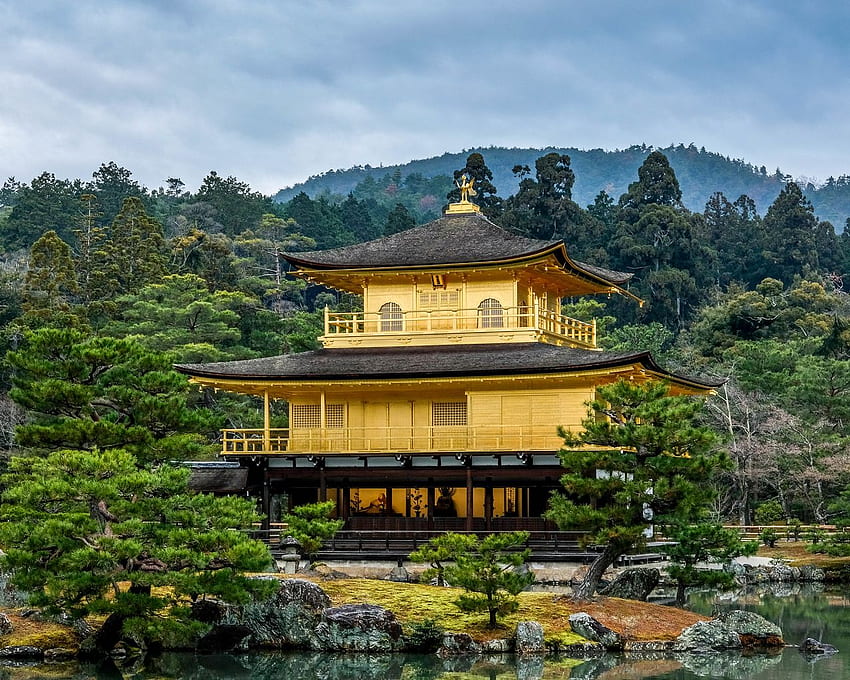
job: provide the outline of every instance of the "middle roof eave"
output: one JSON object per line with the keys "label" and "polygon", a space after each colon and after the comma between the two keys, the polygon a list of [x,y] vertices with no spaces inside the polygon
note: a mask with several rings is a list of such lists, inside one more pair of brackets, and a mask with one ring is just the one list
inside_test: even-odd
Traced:
{"label": "middle roof eave", "polygon": [[217,379],[275,381],[377,379],[514,375],[521,374],[542,374],[616,368],[637,364],[668,379],[693,385],[698,389],[712,389],[712,384],[668,373],[659,367],[648,352],[626,353],[608,353],[536,343],[517,343],[503,346],[477,345],[438,348],[431,347],[379,348],[362,349],[356,348],[326,349],[267,358],[208,364],[192,364],[175,366],[180,372],[200,378]]}

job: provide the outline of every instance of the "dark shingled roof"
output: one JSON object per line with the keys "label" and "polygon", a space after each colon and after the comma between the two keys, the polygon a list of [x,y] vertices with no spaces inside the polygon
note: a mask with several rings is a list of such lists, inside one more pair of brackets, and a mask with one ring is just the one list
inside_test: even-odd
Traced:
{"label": "dark shingled roof", "polygon": [[201,378],[229,378],[283,381],[368,379],[481,376],[520,374],[541,374],[610,368],[637,363],[652,371],[675,381],[682,381],[709,388],[718,384],[671,374],[658,366],[648,352],[626,353],[609,353],[531,342],[527,343],[378,348],[348,348],[328,349],[249,360],[200,364],[175,365],[177,371]]}
{"label": "dark shingled roof", "polygon": [[376,240],[340,248],[320,251],[289,253],[282,255],[293,265],[319,269],[369,269],[466,264],[511,260],[550,251],[558,252],[565,261],[580,271],[616,284],[626,283],[633,275],[605,269],[570,260],[561,240],[550,241],[527,238],[513,234],[501,228],[479,213],[445,215],[431,222]]}

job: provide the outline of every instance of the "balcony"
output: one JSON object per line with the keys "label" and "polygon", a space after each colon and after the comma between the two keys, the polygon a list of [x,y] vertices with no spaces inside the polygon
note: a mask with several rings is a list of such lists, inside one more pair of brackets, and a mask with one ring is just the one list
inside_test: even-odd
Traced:
{"label": "balcony", "polygon": [[536,451],[558,451],[564,442],[550,426],[482,425],[478,426],[454,426],[356,427],[301,429],[227,429],[222,431],[222,455],[304,455],[395,454],[473,453]]}
{"label": "balcony", "polygon": [[395,344],[445,344],[449,342],[464,342],[469,343],[546,341],[555,344],[596,350],[596,322],[587,323],[544,309],[525,307],[493,307],[484,309],[398,311],[389,313],[369,312],[337,313],[325,309],[323,343],[325,347],[360,346],[391,346]]}

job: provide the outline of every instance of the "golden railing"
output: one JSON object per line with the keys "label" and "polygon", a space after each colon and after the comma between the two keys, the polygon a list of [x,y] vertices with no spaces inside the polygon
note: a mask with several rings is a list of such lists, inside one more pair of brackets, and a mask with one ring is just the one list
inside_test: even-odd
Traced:
{"label": "golden railing", "polygon": [[226,429],[222,431],[222,455],[322,454],[375,452],[398,453],[425,453],[438,451],[461,452],[485,452],[538,450],[557,451],[564,442],[550,427],[513,425],[509,426],[483,425],[479,426],[448,426],[444,427],[424,426],[269,429]]}
{"label": "golden railing", "polygon": [[529,307],[503,307],[505,308],[401,311],[381,313],[377,312],[355,312],[347,313],[331,312],[325,308],[324,335],[381,335],[463,331],[488,332],[511,330],[536,329],[554,335],[581,346],[596,348],[596,322],[587,323],[544,309],[533,309]]}

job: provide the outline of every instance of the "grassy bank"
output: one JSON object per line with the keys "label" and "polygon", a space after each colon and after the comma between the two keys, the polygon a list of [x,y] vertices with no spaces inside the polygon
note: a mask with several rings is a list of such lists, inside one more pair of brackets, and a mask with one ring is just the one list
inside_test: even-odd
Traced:
{"label": "grassy bank", "polygon": [[344,579],[319,582],[335,605],[362,603],[376,604],[393,611],[404,625],[429,619],[447,631],[468,633],[479,641],[511,635],[518,621],[533,620],[542,623],[547,640],[570,644],[584,641],[569,630],[569,614],[585,611],[603,624],[631,640],[668,640],[676,638],[684,628],[706,618],[684,610],[647,603],[615,598],[599,598],[591,602],[576,603],[562,595],[542,592],[524,592],[519,595],[519,611],[501,619],[501,627],[493,631],[486,628],[487,614],[470,614],[462,612],[453,604],[460,590],[419,584],[412,584],[362,579]]}

